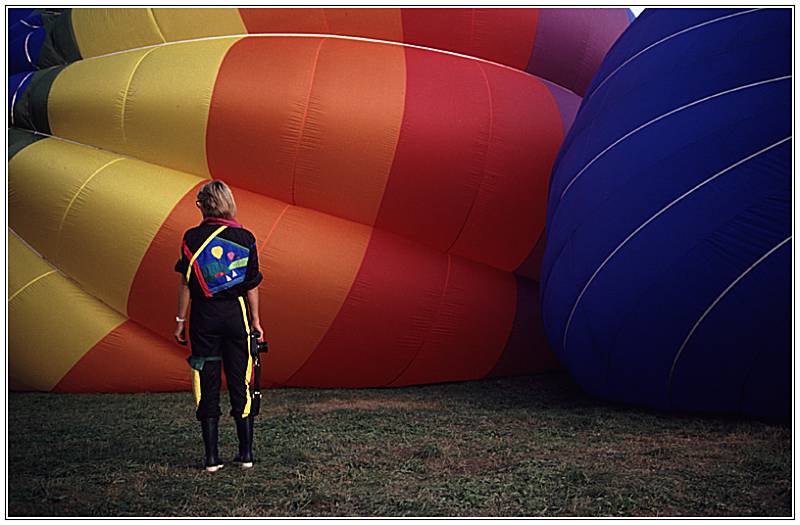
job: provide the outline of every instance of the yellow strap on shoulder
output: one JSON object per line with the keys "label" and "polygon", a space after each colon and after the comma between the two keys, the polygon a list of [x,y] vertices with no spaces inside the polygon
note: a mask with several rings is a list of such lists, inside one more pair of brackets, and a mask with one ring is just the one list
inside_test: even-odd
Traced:
{"label": "yellow strap on shoulder", "polygon": [[188,283],[189,281],[192,267],[196,259],[206,246],[220,233],[228,226],[223,225],[213,232],[201,245],[194,254],[191,259],[188,266],[186,273],[186,282]]}

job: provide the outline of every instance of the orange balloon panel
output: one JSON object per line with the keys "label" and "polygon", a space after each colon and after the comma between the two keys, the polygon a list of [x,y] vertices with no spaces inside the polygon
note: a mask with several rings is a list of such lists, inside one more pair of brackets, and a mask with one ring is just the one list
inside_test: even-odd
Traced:
{"label": "orange balloon panel", "polygon": [[52,391],[61,392],[131,392],[154,391],[182,391],[191,388],[191,371],[187,363],[188,352],[165,339],[154,334],[131,321],[126,321],[107,335],[85,354],[55,386]]}
{"label": "orange balloon panel", "polygon": [[344,40],[309,38],[246,38],[235,43],[227,54],[217,78],[208,118],[207,149],[212,176],[281,200],[371,225],[375,220],[392,164],[404,109],[405,63],[402,47]]}

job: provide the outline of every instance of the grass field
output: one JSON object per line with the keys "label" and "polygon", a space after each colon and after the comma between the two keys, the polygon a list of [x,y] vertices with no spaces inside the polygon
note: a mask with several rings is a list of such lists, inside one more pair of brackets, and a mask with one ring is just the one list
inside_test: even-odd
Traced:
{"label": "grass field", "polygon": [[[791,428],[747,420],[677,416],[605,404],[586,398],[565,374],[395,389],[349,390],[284,389],[267,391],[261,418],[256,421],[256,467],[246,472],[230,465],[213,475],[202,471],[202,443],[190,393],[114,395],[8,394],[8,516],[722,516],[789,516],[792,512],[792,463]],[[226,460],[235,453],[235,432],[231,419],[221,420],[221,452]]]}

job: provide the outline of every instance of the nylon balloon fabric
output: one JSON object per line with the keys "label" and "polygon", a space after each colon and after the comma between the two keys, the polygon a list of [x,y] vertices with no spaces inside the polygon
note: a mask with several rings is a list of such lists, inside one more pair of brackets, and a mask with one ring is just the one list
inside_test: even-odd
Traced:
{"label": "nylon balloon fabric", "polygon": [[13,9],[9,21],[10,73],[16,73],[161,43],[231,35],[260,34],[299,34],[338,35],[406,43],[477,57],[525,71],[550,80],[582,96],[609,47],[630,22],[632,15],[629,9],[506,8],[502,9],[455,8],[121,8]]}
{"label": "nylon balloon fabric", "polygon": [[[10,76],[9,219],[15,257],[30,264],[15,263],[9,310],[13,321],[9,358],[14,388],[63,391],[182,390],[188,388],[187,349],[173,343],[177,275],[172,271],[184,231],[201,221],[195,202],[198,189],[210,179],[224,179],[233,189],[240,221],[255,235],[264,282],[259,287],[260,317],[271,347],[262,370],[262,386],[386,387],[533,373],[558,366],[546,343],[538,302],[548,179],[559,148],[573,120],[581,98],[555,78],[585,86],[611,42],[627,23],[626,10],[589,10],[597,16],[565,10],[456,10],[451,28],[440,10],[232,9],[128,9],[36,10],[46,31],[38,62]],[[44,346],[32,331],[41,324],[52,324],[63,341],[43,366]],[[578,61],[555,70],[546,50],[554,41]],[[550,79],[523,70],[532,63],[553,71]],[[429,46],[399,42],[410,37]]]}
{"label": "nylon balloon fabric", "polygon": [[746,414],[772,418],[788,418],[791,404],[791,11],[787,9],[646,9],[614,45],[593,80],[555,164],[548,196],[547,244],[541,274],[541,299],[547,335],[556,353],[584,389],[598,396],[623,402],[672,410]]}

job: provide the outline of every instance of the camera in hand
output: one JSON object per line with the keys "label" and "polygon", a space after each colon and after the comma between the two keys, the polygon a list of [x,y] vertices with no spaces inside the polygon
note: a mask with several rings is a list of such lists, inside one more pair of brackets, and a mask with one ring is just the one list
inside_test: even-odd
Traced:
{"label": "camera in hand", "polygon": [[255,350],[257,354],[258,353],[268,353],[268,344],[266,341],[260,342],[258,340],[261,336],[261,332],[255,331],[250,334],[251,340],[251,349]]}
{"label": "camera in hand", "polygon": [[251,404],[250,415],[254,416],[259,415],[262,395],[260,387],[261,365],[261,361],[260,354],[268,352],[268,345],[266,341],[260,342],[257,340],[261,337],[261,333],[257,331],[250,332],[250,353],[253,363],[254,370],[253,379],[253,383],[251,391]]}

